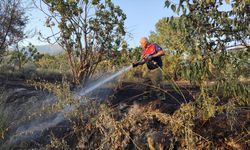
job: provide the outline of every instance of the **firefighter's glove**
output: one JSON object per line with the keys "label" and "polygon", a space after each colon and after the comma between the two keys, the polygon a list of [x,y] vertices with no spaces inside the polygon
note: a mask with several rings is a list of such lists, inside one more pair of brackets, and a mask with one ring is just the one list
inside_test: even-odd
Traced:
{"label": "firefighter's glove", "polygon": [[153,55],[149,55],[146,59],[148,61],[150,61],[154,58]]}

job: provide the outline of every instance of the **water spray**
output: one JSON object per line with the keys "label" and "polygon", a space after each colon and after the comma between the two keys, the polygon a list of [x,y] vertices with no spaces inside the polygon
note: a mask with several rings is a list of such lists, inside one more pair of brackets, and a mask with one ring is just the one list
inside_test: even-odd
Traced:
{"label": "water spray", "polygon": [[[46,121],[39,121],[31,122],[28,127],[26,126],[22,126],[18,127],[16,131],[16,135],[12,136],[8,142],[8,144],[13,144],[20,141],[21,140],[28,140],[36,138],[40,133],[42,131],[49,128],[53,127],[57,125],[65,120],[64,113],[66,113],[71,111],[77,106],[75,105],[67,106],[69,105],[65,106],[63,110],[55,115],[54,117],[49,119]],[[128,71],[134,67],[132,66],[129,66],[125,67],[119,71],[108,77],[104,79],[99,80],[97,83],[91,85],[86,88],[82,89],[80,92],[76,93],[76,95],[81,96],[86,96],[101,86],[110,81],[111,81],[120,75]],[[82,103],[85,101],[83,100],[80,102]],[[77,98],[76,96],[75,99]]]}
{"label": "water spray", "polygon": [[134,66],[127,66],[129,67],[125,67],[121,70],[117,72],[109,77],[108,77],[105,79],[101,80],[95,84],[90,87],[86,89],[86,88],[81,90],[79,94],[80,96],[84,96],[88,94],[96,89],[102,85],[112,80],[122,74],[126,72],[132,68]]}

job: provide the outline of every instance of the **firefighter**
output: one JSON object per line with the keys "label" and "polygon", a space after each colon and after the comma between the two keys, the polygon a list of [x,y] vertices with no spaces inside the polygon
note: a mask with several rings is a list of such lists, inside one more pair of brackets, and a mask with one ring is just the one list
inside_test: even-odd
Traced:
{"label": "firefighter", "polygon": [[149,78],[151,78],[152,81],[156,81],[156,82],[161,80],[162,78],[162,74],[160,68],[159,70],[159,66],[161,69],[163,65],[162,61],[161,56],[165,55],[165,53],[163,49],[158,45],[154,43],[150,43],[146,37],[142,37],[140,40],[140,45],[142,49],[141,59],[139,62],[135,62],[133,63],[133,67],[135,67],[139,65],[142,65],[146,63],[148,68],[150,71],[147,73]]}

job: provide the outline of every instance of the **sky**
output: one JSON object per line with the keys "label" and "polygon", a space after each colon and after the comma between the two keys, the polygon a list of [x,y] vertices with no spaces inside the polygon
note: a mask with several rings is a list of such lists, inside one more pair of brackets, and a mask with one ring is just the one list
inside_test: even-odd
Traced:
{"label": "sky", "polygon": [[[139,39],[144,36],[148,37],[151,31],[155,31],[155,25],[161,18],[165,17],[169,17],[173,15],[177,16],[170,9],[164,8],[164,0],[113,0],[114,5],[119,5],[127,17],[125,24],[126,31],[129,33],[126,37],[126,41],[128,42],[129,46],[130,47],[134,47],[139,46]],[[30,20],[26,28],[26,32],[34,33],[35,31],[39,31],[46,36],[51,34],[51,32],[49,28],[45,27],[44,23],[46,19],[45,20],[46,17],[41,11],[36,9],[33,9],[26,13],[29,16]],[[42,42],[38,40],[38,36],[35,36],[24,41],[24,45],[26,45],[30,42],[35,45],[46,45],[47,43]]]}
{"label": "sky", "polygon": [[[164,17],[178,16],[169,8],[164,7],[165,0],[111,0],[115,5],[119,5],[128,18],[125,21],[125,28],[128,33],[125,39],[128,43],[130,47],[134,47],[139,46],[139,41],[141,37],[148,37],[152,31],[155,31],[155,24]],[[45,37],[51,35],[51,32],[49,28],[45,27],[46,16],[40,10],[36,9],[32,9],[27,12],[30,20],[26,27],[26,31],[32,33],[40,31]],[[38,35],[24,41],[24,45],[28,45],[29,41],[30,42],[35,45],[46,45],[49,43],[45,43],[38,40]],[[230,9],[230,5],[223,4],[220,9],[222,10],[226,10]],[[171,0],[177,5],[179,0]]]}

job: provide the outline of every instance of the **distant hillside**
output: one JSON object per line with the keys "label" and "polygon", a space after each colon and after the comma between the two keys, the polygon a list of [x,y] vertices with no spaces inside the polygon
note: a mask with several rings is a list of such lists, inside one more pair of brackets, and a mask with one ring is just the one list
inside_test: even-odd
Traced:
{"label": "distant hillside", "polygon": [[63,49],[58,45],[38,45],[40,46],[36,46],[37,50],[41,53],[53,55],[59,54],[59,53],[63,52]]}

